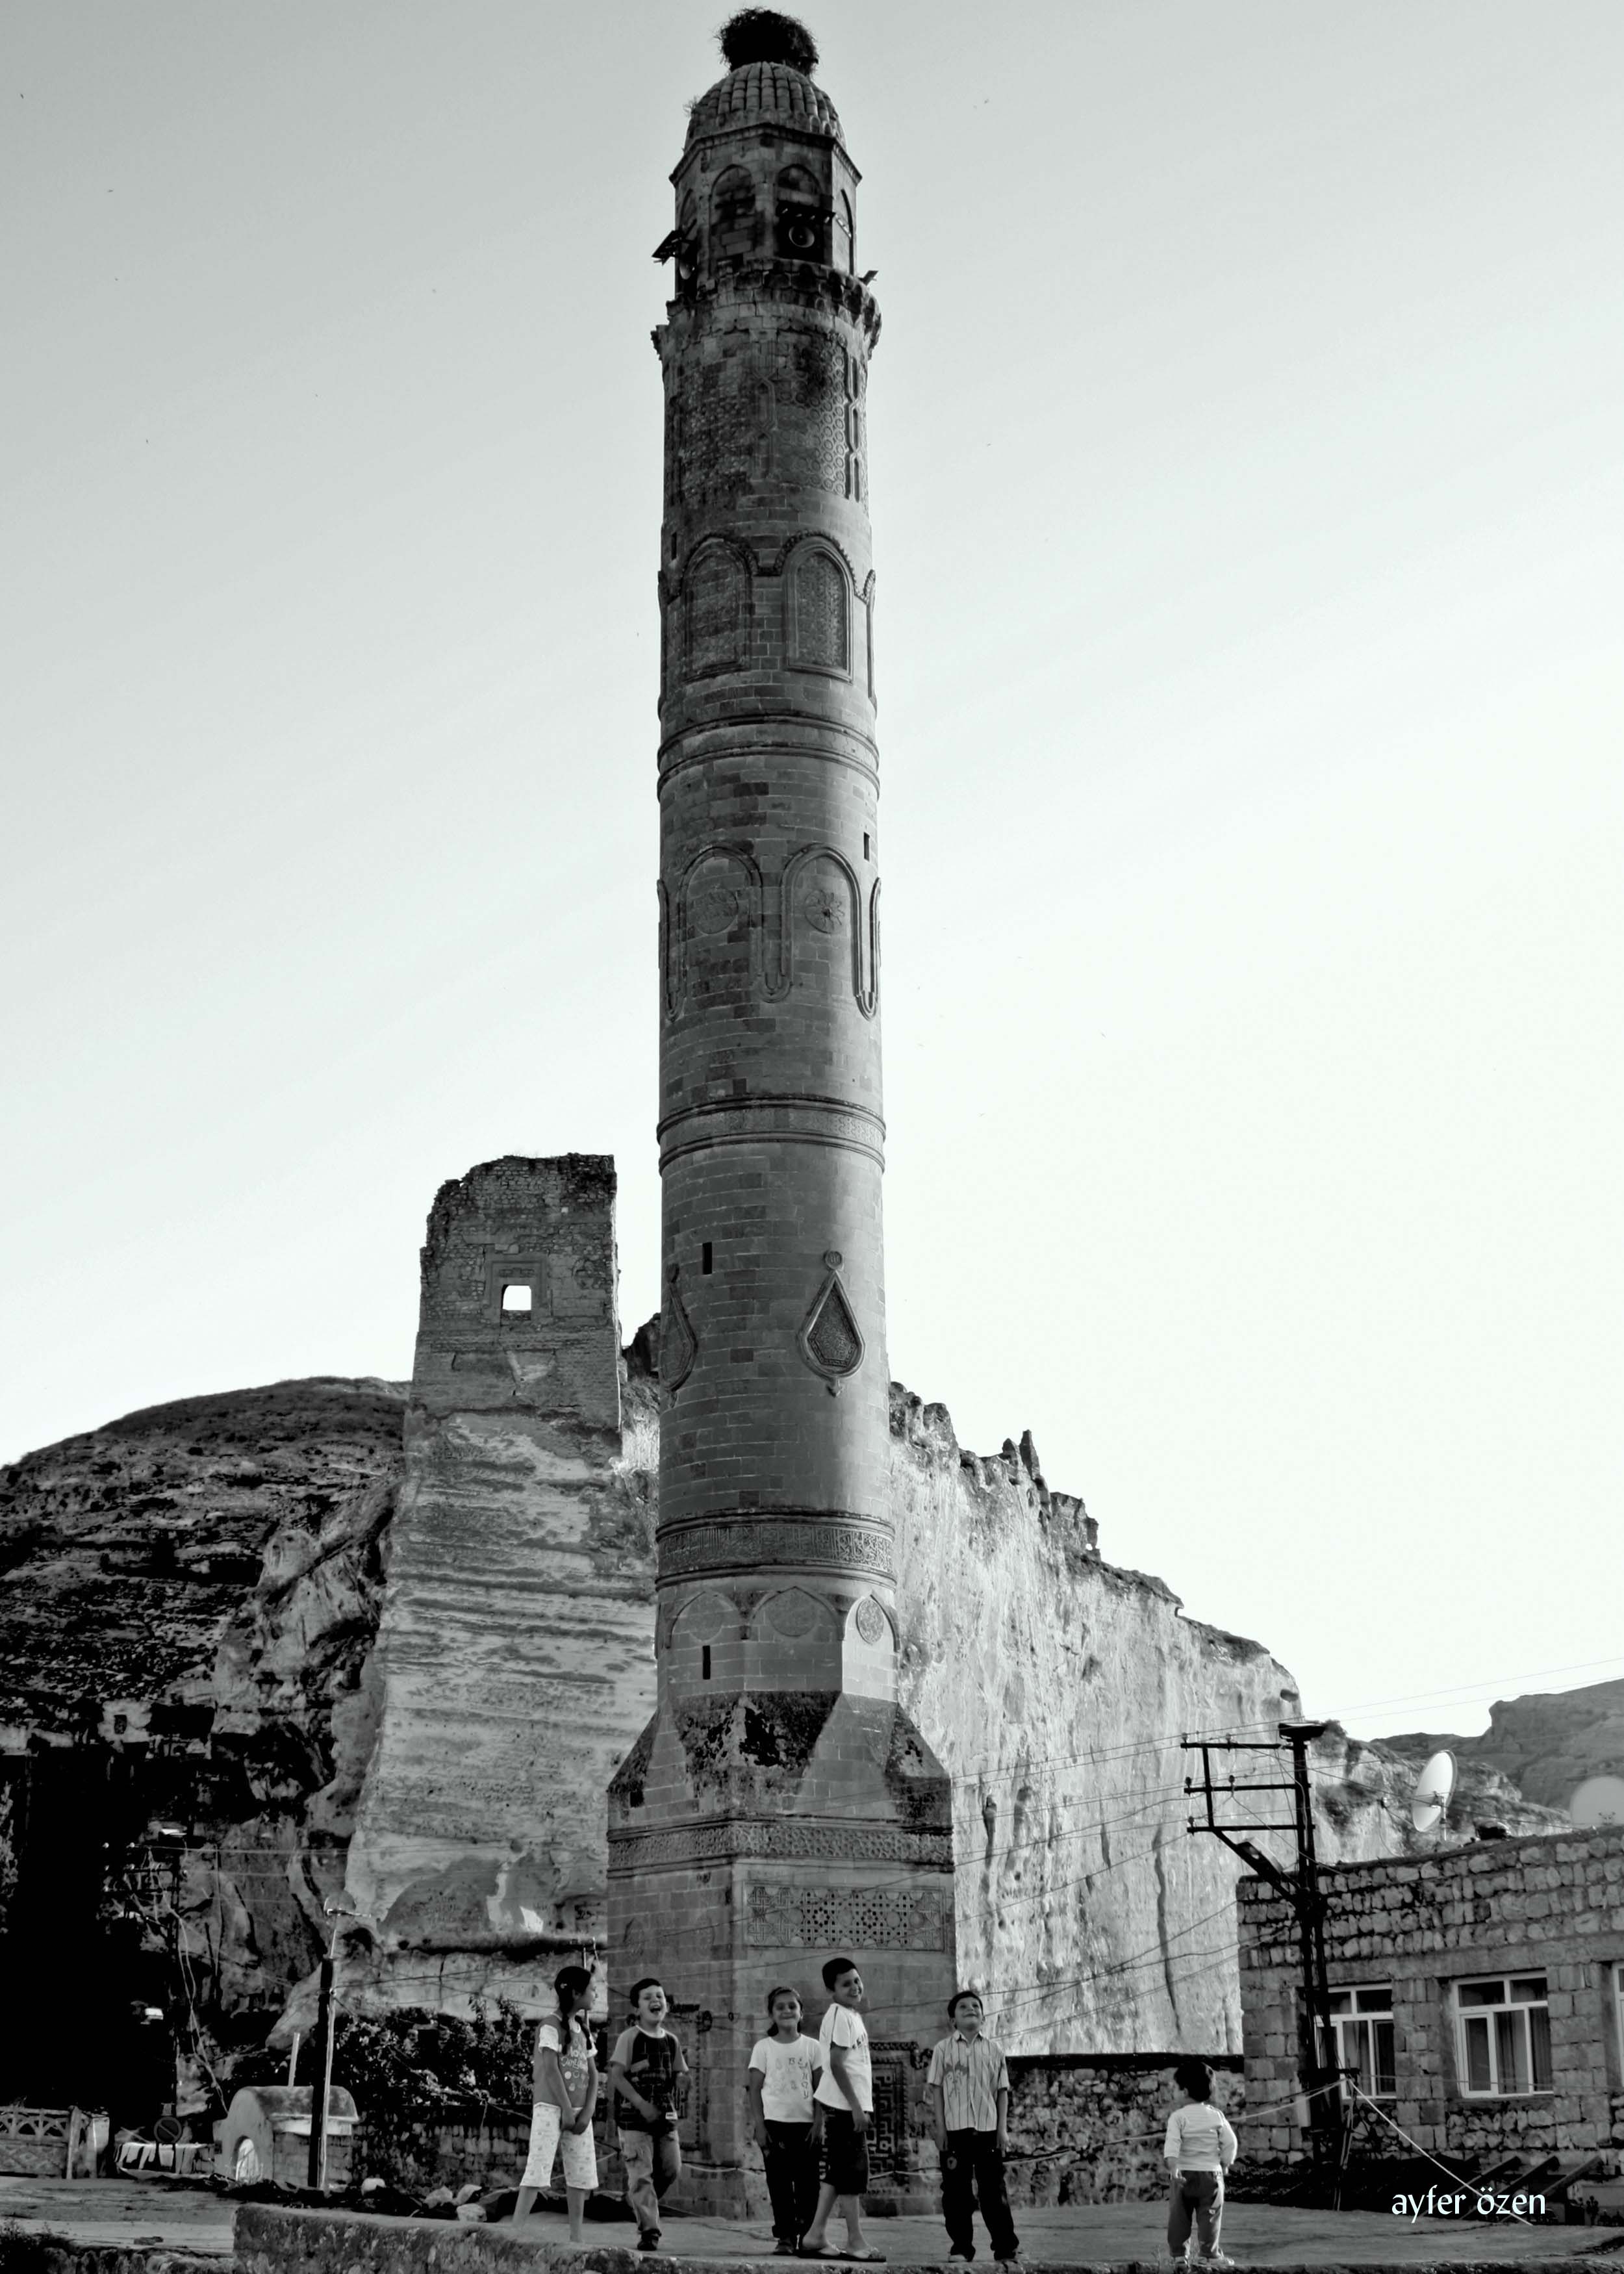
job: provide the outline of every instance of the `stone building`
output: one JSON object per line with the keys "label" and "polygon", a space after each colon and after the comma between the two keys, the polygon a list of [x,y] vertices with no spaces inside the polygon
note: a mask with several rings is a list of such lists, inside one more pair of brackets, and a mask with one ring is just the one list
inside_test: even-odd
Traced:
{"label": "stone building", "polygon": [[[1339,2066],[1357,2070],[1365,2121],[1361,2146],[1375,2153],[1409,2153],[1394,2126],[1427,2153],[1461,2157],[1581,2155],[1624,2143],[1624,1829],[1487,1839],[1439,1853],[1342,1864],[1322,1874],[1327,1902],[1326,1942]],[[1298,2091],[1299,1965],[1296,1924],[1285,1901],[1259,1879],[1244,1879],[1238,1886],[1242,2024],[1248,2108],[1274,2111],[1248,2138],[1249,2153],[1278,2159],[1305,2150]]]}

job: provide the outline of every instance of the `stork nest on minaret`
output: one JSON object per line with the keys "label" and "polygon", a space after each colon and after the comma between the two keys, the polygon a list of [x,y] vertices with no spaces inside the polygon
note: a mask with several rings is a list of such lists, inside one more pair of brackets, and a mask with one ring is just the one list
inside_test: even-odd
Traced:
{"label": "stork nest on minaret", "polygon": [[794,19],[767,8],[749,7],[736,12],[723,26],[717,36],[729,70],[737,70],[755,63],[780,64],[808,76],[815,71],[820,56],[816,43],[806,27]]}

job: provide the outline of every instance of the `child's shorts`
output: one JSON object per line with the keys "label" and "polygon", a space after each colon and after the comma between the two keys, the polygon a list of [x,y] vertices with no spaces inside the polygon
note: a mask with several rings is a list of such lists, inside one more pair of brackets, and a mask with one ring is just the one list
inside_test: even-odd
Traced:
{"label": "child's shorts", "polygon": [[861,2195],[867,2191],[870,2180],[867,2135],[857,2133],[851,2112],[825,2106],[822,2166],[823,2180],[833,2187],[838,2196]]}
{"label": "child's shorts", "polygon": [[565,2187],[590,2190],[597,2187],[598,2179],[594,2143],[590,2127],[581,2133],[562,2130],[562,2113],[555,2105],[538,2103],[533,2105],[529,2152],[520,2187],[542,2189],[550,2187],[555,2158],[560,2148]]}

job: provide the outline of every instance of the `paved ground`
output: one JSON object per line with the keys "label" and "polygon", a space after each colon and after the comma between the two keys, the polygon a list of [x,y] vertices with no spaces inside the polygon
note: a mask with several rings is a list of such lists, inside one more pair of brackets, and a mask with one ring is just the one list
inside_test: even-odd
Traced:
{"label": "paved ground", "polygon": [[0,2175],[0,2220],[13,2220],[28,2228],[49,2227],[81,2243],[127,2248],[143,2240],[197,2257],[230,2258],[232,2206],[209,2190],[124,2178],[70,2181]]}
{"label": "paved ground", "polygon": [[[1589,2253],[1624,2231],[1423,2218],[1415,2222],[1372,2212],[1332,2213],[1233,2202],[1225,2209],[1224,2246],[1243,2266],[1411,2266],[1445,2263],[1496,2266]],[[0,2177],[0,2218],[63,2231],[78,2241],[128,2248],[143,2242],[200,2257],[230,2257],[231,2205],[211,2191],[126,2179],[71,2182]],[[1035,2265],[1098,2265],[1154,2259],[1161,2250],[1164,2214],[1158,2204],[1118,2204],[1018,2211],[1025,2255]],[[737,2263],[766,2257],[772,2248],[769,2226],[672,2217],[665,2232],[670,2259]],[[867,2221],[867,2237],[892,2268],[941,2265],[946,2240],[936,2219],[907,2218]],[[549,2248],[563,2245],[568,2229],[562,2215],[540,2214],[530,2223],[530,2234]],[[592,2222],[588,2228],[589,2246],[611,2247],[631,2240],[630,2227]],[[991,2271],[990,2255],[978,2244],[978,2264]],[[838,2223],[831,2240],[845,2240]]]}

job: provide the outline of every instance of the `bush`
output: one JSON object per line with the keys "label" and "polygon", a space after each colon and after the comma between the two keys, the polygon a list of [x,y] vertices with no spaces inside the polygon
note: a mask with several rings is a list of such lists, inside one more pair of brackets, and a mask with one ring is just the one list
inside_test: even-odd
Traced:
{"label": "bush", "polygon": [[56,2254],[74,2248],[70,2236],[50,2230],[34,2231],[26,2228],[13,2218],[0,2222],[0,2274],[53,2274]]}
{"label": "bush", "polygon": [[[339,2013],[334,2049],[333,2083],[351,2091],[362,2115],[386,2111],[411,2121],[453,2112],[459,2105],[488,2103],[528,2112],[531,2103],[531,2062],[535,2028],[506,1999],[498,1999],[494,2016],[477,1999],[471,2021],[421,2008],[403,2008],[379,2017]],[[231,2064],[225,2090],[286,2081],[286,2057],[262,2046],[244,2053]],[[299,2082],[309,2082],[313,2047],[308,2042],[301,2050]]]}

